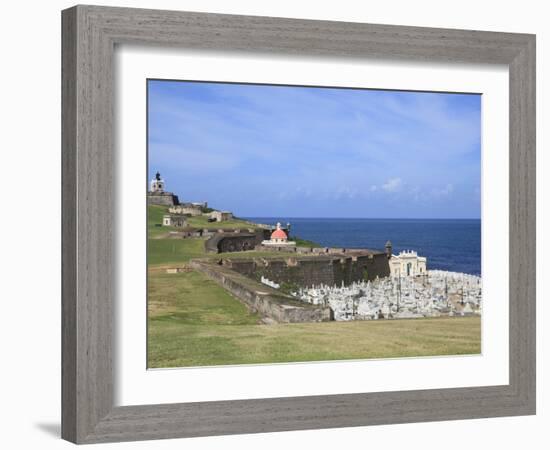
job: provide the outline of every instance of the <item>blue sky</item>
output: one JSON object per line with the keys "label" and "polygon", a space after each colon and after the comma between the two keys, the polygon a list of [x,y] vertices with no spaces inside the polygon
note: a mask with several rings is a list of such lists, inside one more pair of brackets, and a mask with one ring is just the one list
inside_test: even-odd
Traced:
{"label": "blue sky", "polygon": [[232,211],[240,217],[345,217],[378,218],[480,218],[481,99],[479,95],[301,87],[226,84],[148,80],[149,180],[159,171],[165,180],[167,190],[178,194],[181,201],[207,201],[214,208]]}

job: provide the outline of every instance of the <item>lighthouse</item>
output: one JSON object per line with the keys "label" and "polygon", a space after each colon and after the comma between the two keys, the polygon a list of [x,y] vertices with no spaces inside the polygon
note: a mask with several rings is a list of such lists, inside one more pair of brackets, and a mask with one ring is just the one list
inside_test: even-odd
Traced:
{"label": "lighthouse", "polygon": [[161,177],[160,173],[157,170],[155,177],[151,182],[151,187],[150,191],[153,193],[163,193],[164,191],[164,185],[165,187],[164,181]]}

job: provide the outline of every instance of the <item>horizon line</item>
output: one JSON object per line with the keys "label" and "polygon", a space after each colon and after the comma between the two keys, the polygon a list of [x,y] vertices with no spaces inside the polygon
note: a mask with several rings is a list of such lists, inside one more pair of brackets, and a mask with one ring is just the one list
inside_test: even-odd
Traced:
{"label": "horizon line", "polygon": [[481,218],[477,218],[473,217],[469,218],[468,217],[462,218],[451,217],[447,218],[437,218],[415,217],[402,217],[398,218],[384,217],[331,217],[311,216],[307,217],[303,216],[273,215],[267,216],[245,216],[235,215],[236,218],[262,219],[266,218],[271,219],[279,217],[291,219],[356,219],[379,220],[481,220]]}

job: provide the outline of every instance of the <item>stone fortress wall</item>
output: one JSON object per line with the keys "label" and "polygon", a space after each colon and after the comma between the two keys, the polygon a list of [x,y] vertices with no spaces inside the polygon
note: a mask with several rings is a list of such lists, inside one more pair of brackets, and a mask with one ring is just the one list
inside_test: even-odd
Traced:
{"label": "stone fortress wall", "polygon": [[[332,286],[347,286],[358,281],[372,280],[389,275],[388,259],[386,253],[363,250],[345,251],[349,254],[342,253],[342,249],[325,249],[323,254],[299,256],[281,253],[281,257],[263,258],[259,257],[222,259],[218,261],[201,259],[191,260],[189,266],[203,273],[226,289],[245,304],[251,310],[258,313],[265,319],[281,323],[294,322],[314,322],[334,320],[334,313],[330,307],[319,305],[313,305],[296,300],[283,289],[279,290],[261,283],[260,280],[267,279],[271,282],[292,288],[297,288],[323,285]],[[253,234],[239,236],[243,239],[256,238]],[[237,242],[233,238],[227,242]]]}
{"label": "stone fortress wall", "polygon": [[268,286],[263,285],[252,279],[225,266],[202,260],[191,260],[190,267],[204,274],[227,290],[242,301],[251,311],[259,314],[265,320],[280,323],[319,322],[334,320],[332,311],[328,306],[314,305],[299,301]]}
{"label": "stone fortress wall", "polygon": [[355,282],[385,277],[390,273],[387,255],[383,252],[357,251],[356,255],[347,255],[343,253],[324,254],[316,256],[287,256],[279,258],[269,258],[223,259],[222,264],[227,268],[257,280],[264,277],[275,283],[293,285],[304,287],[323,285],[334,286],[349,285]]}
{"label": "stone fortress wall", "polygon": [[179,214],[193,216],[199,216],[203,214],[203,207],[188,202],[186,203],[177,203],[169,208],[169,212],[175,214]]}
{"label": "stone fortress wall", "polygon": [[245,251],[257,249],[263,240],[268,239],[271,233],[271,229],[258,229],[251,228],[247,229],[231,229],[219,230],[205,242],[205,248],[206,252],[221,253]]}
{"label": "stone fortress wall", "polygon": [[250,232],[239,232],[237,233],[230,234],[226,232],[214,234],[212,237],[205,241],[205,248],[207,252],[219,253],[236,252],[254,250],[264,233]]}
{"label": "stone fortress wall", "polygon": [[168,206],[170,207],[179,204],[178,196],[172,193],[168,192],[148,192],[147,198],[148,204],[157,205]]}

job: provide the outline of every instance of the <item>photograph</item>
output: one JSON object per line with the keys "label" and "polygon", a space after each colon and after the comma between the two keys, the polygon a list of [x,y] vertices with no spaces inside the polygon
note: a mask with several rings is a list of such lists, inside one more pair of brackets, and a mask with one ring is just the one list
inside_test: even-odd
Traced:
{"label": "photograph", "polygon": [[441,356],[481,354],[482,283],[481,258],[481,94],[471,93],[423,92],[320,86],[300,86],[147,79],[147,368],[162,368]]}

